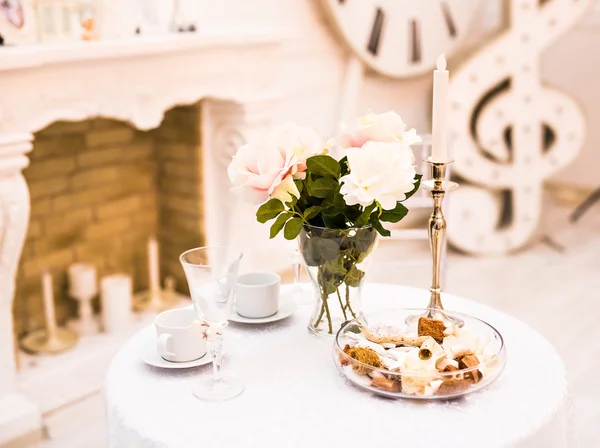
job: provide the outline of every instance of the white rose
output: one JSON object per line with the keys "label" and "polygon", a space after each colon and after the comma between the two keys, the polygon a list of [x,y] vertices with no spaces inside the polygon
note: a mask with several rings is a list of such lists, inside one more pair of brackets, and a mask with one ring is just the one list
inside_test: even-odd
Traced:
{"label": "white rose", "polygon": [[416,172],[414,164],[414,156],[410,147],[399,142],[368,142],[361,148],[352,148],[347,151],[349,173],[340,179],[342,186],[340,190],[347,205],[351,206],[357,204],[366,207],[377,201],[384,210],[393,210],[399,201],[406,199],[406,193],[413,191]]}
{"label": "white rose", "polygon": [[406,126],[399,115],[392,111],[381,114],[375,114],[371,112],[364,116],[357,119],[354,128],[343,127],[340,135],[330,142],[330,146],[335,147],[336,144],[343,148],[356,147],[363,147],[364,144],[370,141],[387,142],[399,141],[409,146],[414,143],[420,142],[421,138],[416,133],[415,129],[406,130]]}
{"label": "white rose", "polygon": [[410,146],[411,144],[422,142],[422,138],[417,134],[416,129],[413,128],[409,130],[403,133],[403,134],[399,140],[400,141],[406,145]]}
{"label": "white rose", "polygon": [[401,138],[406,128],[406,126],[399,115],[392,111],[381,114],[375,114],[371,112],[364,116],[357,118],[355,125],[357,135],[365,139],[365,142],[370,140],[383,142],[388,141],[393,141]]}

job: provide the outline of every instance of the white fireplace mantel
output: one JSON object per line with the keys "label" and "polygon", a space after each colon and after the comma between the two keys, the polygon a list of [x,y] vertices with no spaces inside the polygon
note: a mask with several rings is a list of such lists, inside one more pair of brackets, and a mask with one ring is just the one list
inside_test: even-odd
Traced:
{"label": "white fireplace mantel", "polygon": [[[21,172],[28,164],[27,154],[32,148],[33,133],[56,121],[76,121],[96,117],[106,117],[125,121],[142,130],[152,129],[160,124],[166,111],[175,106],[193,104],[202,99],[210,100],[202,114],[202,129],[204,144],[204,170],[211,173],[211,180],[217,187],[205,191],[205,207],[219,207],[227,194],[226,166],[235,147],[265,128],[276,113],[282,95],[276,70],[282,37],[238,29],[229,33],[138,37],[120,41],[86,42],[4,48],[0,48],[0,367],[0,445],[38,428],[41,424],[39,406],[19,393],[16,378],[12,332],[12,305],[16,272],[27,229],[30,209],[28,187]],[[207,211],[206,232],[209,243],[226,243],[231,227],[227,214]]]}
{"label": "white fireplace mantel", "polygon": [[273,65],[264,63],[275,57],[281,40],[273,36],[239,33],[234,34],[188,35],[173,35],[158,37],[140,37],[119,41],[82,42],[9,48],[0,50],[0,132],[35,132],[58,120],[80,120],[97,116],[109,117],[129,122],[139,129],[150,129],[159,125],[166,110],[176,105],[191,104],[208,97],[229,100],[241,104],[279,97]]}

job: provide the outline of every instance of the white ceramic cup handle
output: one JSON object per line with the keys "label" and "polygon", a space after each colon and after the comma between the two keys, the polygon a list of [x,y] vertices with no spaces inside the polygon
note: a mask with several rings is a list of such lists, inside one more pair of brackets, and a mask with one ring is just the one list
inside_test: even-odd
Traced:
{"label": "white ceramic cup handle", "polygon": [[176,358],[176,357],[175,353],[168,351],[167,346],[168,342],[172,339],[172,335],[164,333],[159,336],[158,341],[158,350],[161,356],[168,356],[172,358]]}

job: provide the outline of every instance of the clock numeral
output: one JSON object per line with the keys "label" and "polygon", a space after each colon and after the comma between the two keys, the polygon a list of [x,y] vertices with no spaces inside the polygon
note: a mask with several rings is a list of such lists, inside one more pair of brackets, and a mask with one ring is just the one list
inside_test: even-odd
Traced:
{"label": "clock numeral", "polygon": [[411,53],[411,63],[419,63],[421,60],[421,41],[420,28],[417,20],[413,19],[410,26],[411,40],[410,55]]}
{"label": "clock numeral", "polygon": [[449,8],[448,3],[444,1],[445,2],[441,2],[441,6],[443,15],[448,29],[449,36],[453,38],[457,36],[457,31],[456,26]]}
{"label": "clock numeral", "polygon": [[378,54],[380,39],[383,28],[385,18],[385,14],[381,8],[377,8],[373,23],[369,40],[367,47],[367,49],[374,57]]}

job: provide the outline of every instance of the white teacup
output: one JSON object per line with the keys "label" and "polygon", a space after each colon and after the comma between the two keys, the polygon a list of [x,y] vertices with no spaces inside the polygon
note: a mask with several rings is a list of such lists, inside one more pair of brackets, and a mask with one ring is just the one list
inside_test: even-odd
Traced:
{"label": "white teacup", "polygon": [[155,319],[155,326],[158,337],[157,346],[158,351],[161,357],[168,361],[175,362],[187,362],[199,359],[207,353],[207,345],[204,335],[204,329],[194,310],[189,308],[181,308],[167,311],[160,313]]}
{"label": "white teacup", "polygon": [[236,310],[239,315],[249,318],[262,318],[274,315],[278,312],[279,308],[280,282],[280,276],[273,272],[252,272],[244,274],[238,276],[236,287]]}

